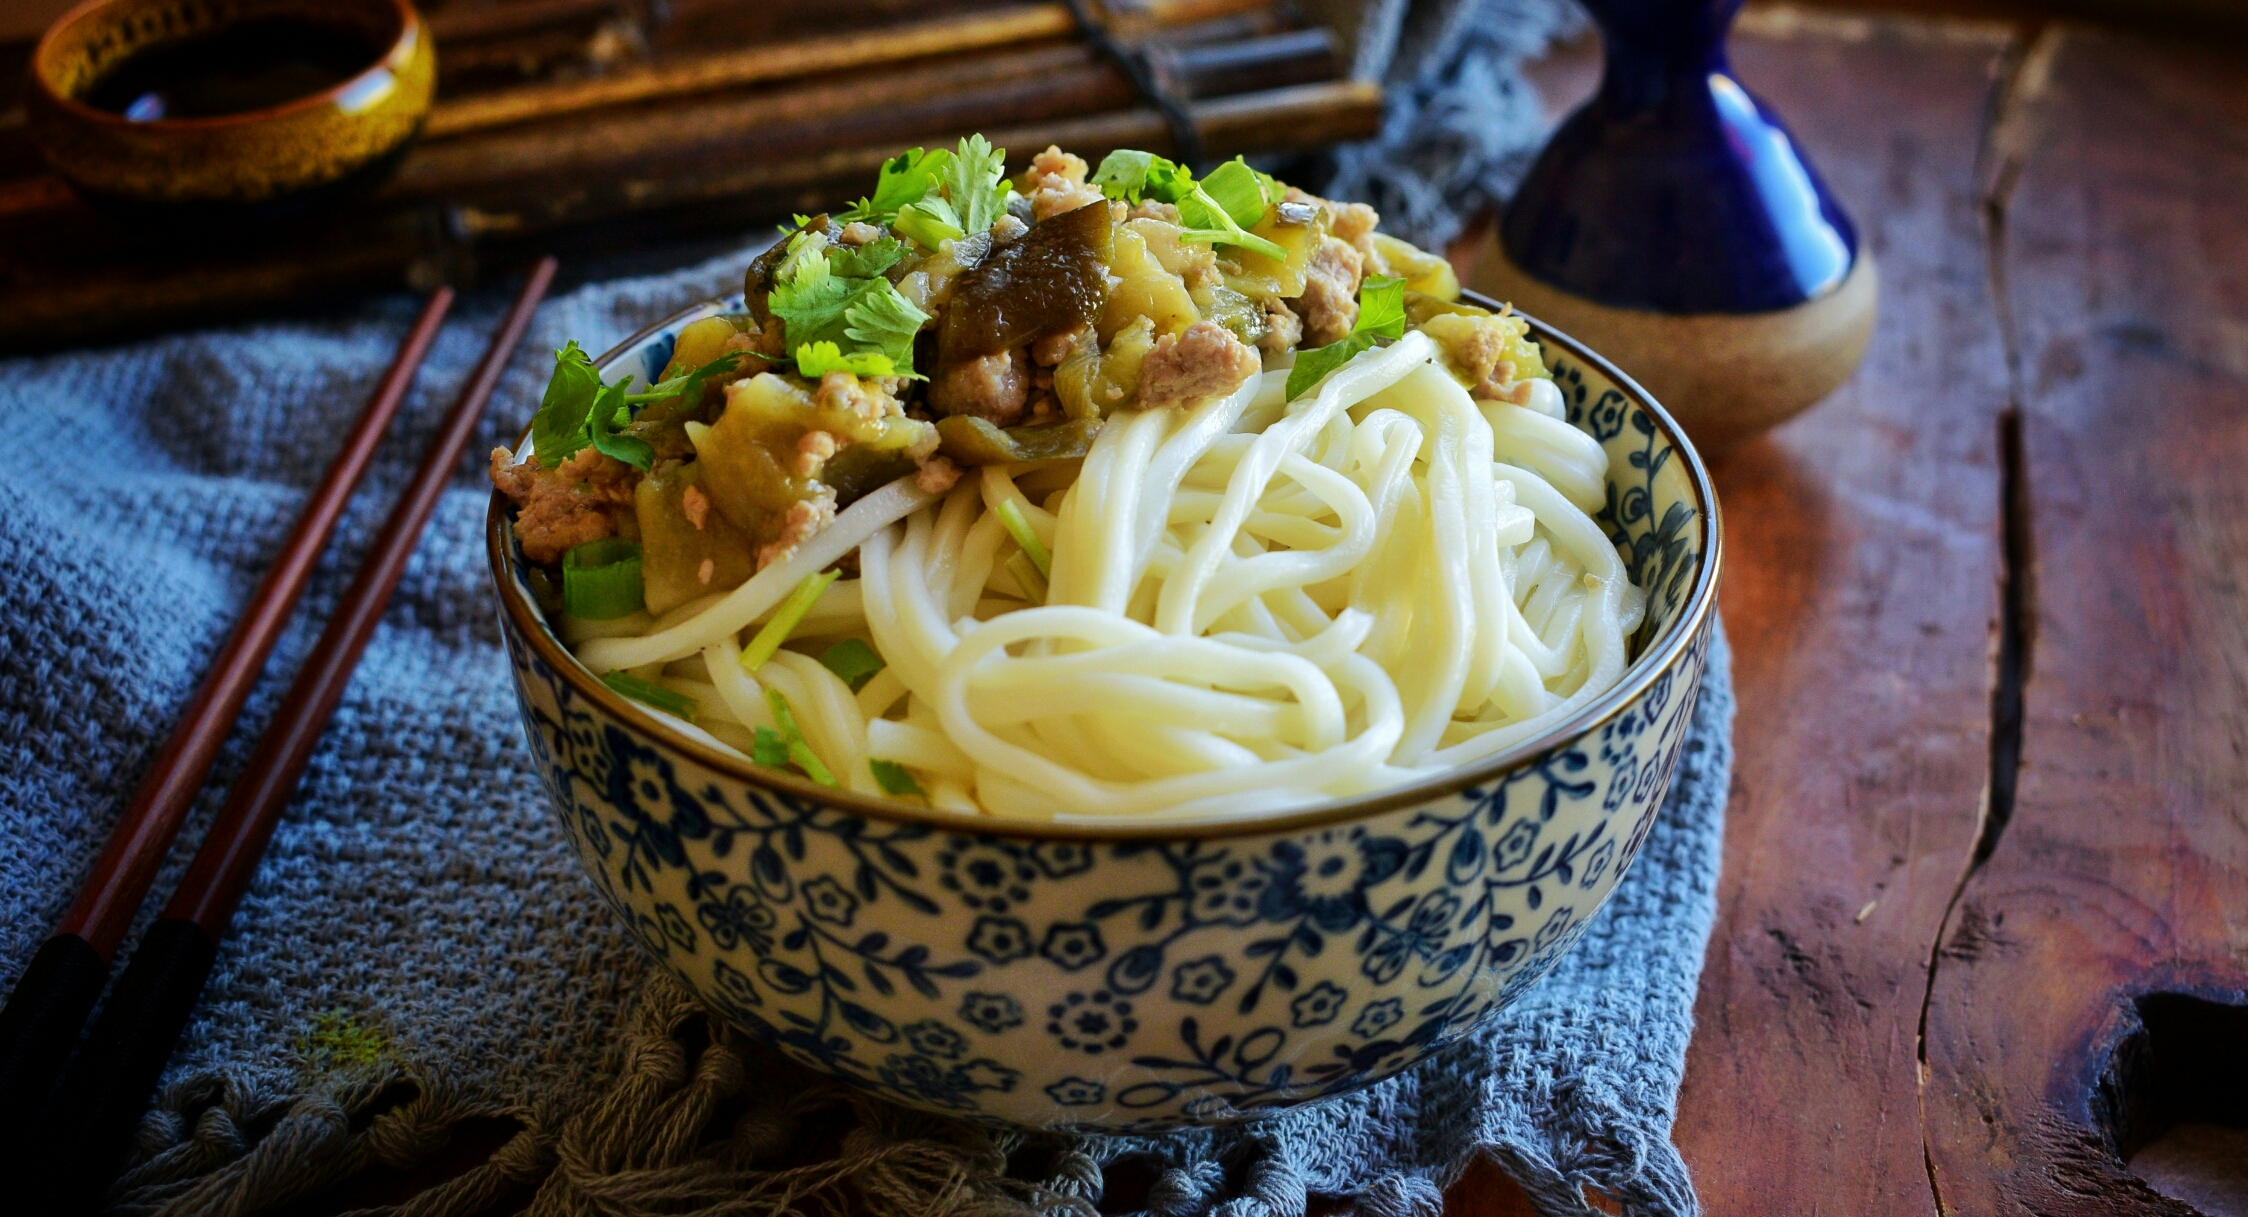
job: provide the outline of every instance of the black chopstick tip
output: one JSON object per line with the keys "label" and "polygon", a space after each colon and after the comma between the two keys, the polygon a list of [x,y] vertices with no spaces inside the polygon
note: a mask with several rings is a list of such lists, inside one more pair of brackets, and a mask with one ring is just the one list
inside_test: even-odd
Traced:
{"label": "black chopstick tip", "polygon": [[19,977],[0,1012],[0,1177],[23,1177],[12,1168],[36,1136],[43,1111],[109,976],[109,962],[95,947],[76,934],[57,933],[43,943]]}
{"label": "black chopstick tip", "polygon": [[54,1097],[48,1117],[32,1139],[39,1169],[20,1178],[34,1181],[24,1197],[32,1214],[68,1215],[98,1211],[101,1198],[124,1163],[126,1151],[175,1046],[195,1008],[216,957],[217,938],[193,922],[163,916],[146,930]]}

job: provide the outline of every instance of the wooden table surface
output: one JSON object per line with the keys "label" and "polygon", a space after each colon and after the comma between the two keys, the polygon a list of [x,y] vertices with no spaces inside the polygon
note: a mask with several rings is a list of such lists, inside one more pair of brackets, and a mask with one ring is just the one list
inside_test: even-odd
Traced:
{"label": "wooden table surface", "polygon": [[[1722,607],[1734,647],[1739,714],[1718,920],[1706,961],[1675,1137],[1710,1214],[2248,1214],[2248,913],[2248,195],[2248,48],[2090,26],[1764,8],[1744,15],[1731,46],[1740,78],[1774,105],[1855,219],[1883,274],[1880,323],[1864,367],[1832,399],[1717,467],[1729,534]],[[1528,1211],[1496,1172],[1478,1170],[1452,1191],[1454,1217]],[[1571,105],[1597,77],[1596,52],[1578,48],[1540,69],[1552,103]]]}
{"label": "wooden table surface", "polygon": [[[1717,466],[1729,534],[1722,607],[1733,644],[1739,713],[1718,920],[1707,957],[1675,1136],[1710,1215],[2248,1215],[2248,916],[2248,208],[2248,48],[2086,26],[1759,7],[1743,16],[1731,46],[1740,77],[1779,110],[1856,221],[1883,274],[1880,324],[1863,368],[1829,401]],[[1486,1164],[1453,1187],[1447,1217],[1510,1217],[1530,1211],[1520,1192]],[[1558,113],[1592,90],[1598,48],[1569,47],[1536,70]],[[402,1198],[432,1179],[427,1170],[372,1187],[364,1180],[306,1212]],[[471,1134],[442,1172],[468,1165],[508,1132]]]}

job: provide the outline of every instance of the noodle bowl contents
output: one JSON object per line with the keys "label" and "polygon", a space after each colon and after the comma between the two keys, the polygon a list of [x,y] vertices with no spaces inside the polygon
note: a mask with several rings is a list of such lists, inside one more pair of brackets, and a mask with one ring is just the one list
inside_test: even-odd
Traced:
{"label": "noodle bowl contents", "polygon": [[807,217],[748,269],[744,311],[687,324],[655,384],[607,383],[575,343],[560,352],[524,454],[493,452],[493,481],[517,506],[513,530],[556,631],[589,670],[699,742],[824,784],[1000,817],[1238,817],[1376,791],[1492,755],[1543,733],[1617,684],[1646,604],[1592,513],[1604,500],[1608,459],[1598,442],[1571,425],[1522,318],[1464,305],[1446,262],[1376,230],[1371,209],[1307,196],[1236,160],[1199,179],[1158,156],[1119,150],[1097,167],[1051,147],[1009,182],[1000,151],[973,136],[951,150],[907,152],[884,165],[873,194],[842,214]]}

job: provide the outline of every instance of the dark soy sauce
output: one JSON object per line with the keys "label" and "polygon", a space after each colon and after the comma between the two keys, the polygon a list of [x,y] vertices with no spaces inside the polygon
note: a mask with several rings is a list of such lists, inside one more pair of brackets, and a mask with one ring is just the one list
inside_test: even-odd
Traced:
{"label": "dark soy sauce", "polygon": [[133,54],[97,80],[82,98],[89,105],[138,121],[228,116],[271,107],[332,88],[372,66],[380,52],[366,40],[338,27],[294,18],[272,17],[246,20],[194,37],[152,46]]}

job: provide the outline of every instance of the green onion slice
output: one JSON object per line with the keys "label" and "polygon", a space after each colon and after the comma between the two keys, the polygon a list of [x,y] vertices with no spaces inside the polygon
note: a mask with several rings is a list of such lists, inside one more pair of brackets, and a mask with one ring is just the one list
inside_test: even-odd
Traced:
{"label": "green onion slice", "polygon": [[854,694],[862,690],[867,683],[887,665],[866,642],[854,638],[841,641],[830,647],[819,657],[819,661],[845,683]]}
{"label": "green onion slice", "polygon": [[1033,604],[1045,604],[1050,593],[1050,585],[1026,553],[1018,553],[1009,557],[1002,566],[1014,579],[1026,598]]}
{"label": "green onion slice", "polygon": [[634,541],[612,537],[581,544],[566,552],[562,560],[563,610],[569,616],[589,620],[606,620],[625,616],[642,608],[644,603],[640,545]]}
{"label": "green onion slice", "polygon": [[618,671],[611,671],[602,676],[603,683],[613,691],[683,719],[693,719],[699,712],[699,703],[694,699],[649,681]]}
{"label": "green onion slice", "polygon": [[[778,765],[781,760],[793,764],[814,781],[830,787],[840,786],[832,773],[811,749],[801,733],[788,702],[778,691],[768,687],[765,691],[766,701],[780,730],[760,727],[755,733],[756,759],[761,763]],[[775,757],[774,744],[779,744],[777,759],[767,759]]]}
{"label": "green onion slice", "polygon": [[1002,523],[1024,554],[1028,556],[1042,577],[1050,578],[1051,557],[1013,499],[1003,499],[998,506],[997,513]]}
{"label": "green onion slice", "polygon": [[787,639],[820,596],[839,576],[840,572],[831,570],[807,576],[773,614],[741,653],[740,664],[744,671],[755,674]]}

